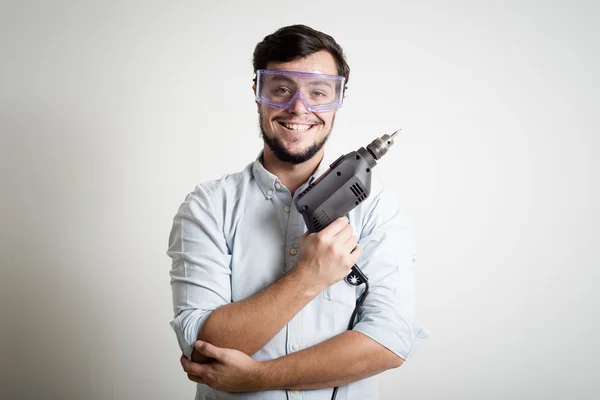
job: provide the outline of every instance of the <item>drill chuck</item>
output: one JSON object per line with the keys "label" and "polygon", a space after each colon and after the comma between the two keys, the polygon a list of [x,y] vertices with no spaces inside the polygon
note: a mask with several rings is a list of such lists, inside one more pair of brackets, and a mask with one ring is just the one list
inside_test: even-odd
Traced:
{"label": "drill chuck", "polygon": [[398,134],[400,130],[399,130],[390,135],[386,134],[381,137],[374,140],[367,146],[367,149],[372,156],[375,160],[379,160],[382,156],[386,154],[389,149],[394,142],[393,138]]}

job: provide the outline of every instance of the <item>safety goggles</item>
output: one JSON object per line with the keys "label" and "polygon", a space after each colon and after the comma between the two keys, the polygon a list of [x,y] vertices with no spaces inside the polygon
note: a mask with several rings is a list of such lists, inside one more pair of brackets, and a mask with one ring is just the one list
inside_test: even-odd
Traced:
{"label": "safety goggles", "polygon": [[309,112],[322,112],[331,111],[342,106],[345,78],[341,76],[307,72],[280,70],[269,70],[264,69],[256,71],[256,100],[265,105],[281,109],[289,109],[299,98]]}

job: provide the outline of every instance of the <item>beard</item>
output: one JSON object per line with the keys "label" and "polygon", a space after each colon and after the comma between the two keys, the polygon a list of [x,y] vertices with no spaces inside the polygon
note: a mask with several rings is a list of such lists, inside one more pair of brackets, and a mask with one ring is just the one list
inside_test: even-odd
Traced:
{"label": "beard", "polygon": [[291,153],[285,148],[281,139],[275,137],[271,137],[266,133],[262,113],[259,116],[259,121],[262,139],[272,152],[276,158],[283,162],[294,164],[301,164],[311,159],[314,155],[320,151],[327,141],[333,128],[333,124],[335,120],[335,115],[333,118],[331,127],[324,138],[319,142],[315,142],[301,153],[297,154]]}

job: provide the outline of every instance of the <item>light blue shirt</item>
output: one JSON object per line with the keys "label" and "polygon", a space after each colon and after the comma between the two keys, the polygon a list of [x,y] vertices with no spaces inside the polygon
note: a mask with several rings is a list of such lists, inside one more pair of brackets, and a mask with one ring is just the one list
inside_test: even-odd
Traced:
{"label": "light blue shirt", "polygon": [[[220,179],[201,183],[185,199],[174,218],[167,254],[172,258],[171,281],[175,317],[171,323],[182,351],[189,360],[200,330],[212,311],[223,305],[250,297],[276,281],[293,267],[298,259],[299,240],[307,230],[302,215],[297,212],[290,192],[276,176],[262,167],[262,150],[257,159],[240,172],[225,175]],[[405,360],[412,354],[422,340],[429,336],[428,331],[413,321],[414,301],[413,265],[415,258],[413,243],[406,217],[389,188],[384,188],[374,174],[370,196],[347,215],[363,252],[357,264],[369,279],[369,292],[360,309],[354,330],[363,333]],[[365,286],[354,287],[342,280],[320,293],[295,316],[268,344],[251,357],[258,361],[270,360],[313,346],[345,331],[357,300]],[[195,399],[330,400],[332,388],[312,390],[278,390],[250,393],[231,393],[219,392],[199,383]],[[379,399],[376,376],[339,387],[337,399],[373,400]],[[317,178],[328,169],[329,163],[323,161],[312,177]],[[308,186],[310,178],[295,193],[294,198]]]}

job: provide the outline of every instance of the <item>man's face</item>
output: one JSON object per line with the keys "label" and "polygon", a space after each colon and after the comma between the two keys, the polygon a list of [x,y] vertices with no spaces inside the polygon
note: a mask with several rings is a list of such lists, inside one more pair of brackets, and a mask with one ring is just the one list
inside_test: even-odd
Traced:
{"label": "man's face", "polygon": [[[276,157],[282,161],[296,164],[304,162],[310,159],[319,152],[327,140],[332,129],[336,111],[321,112],[317,113],[307,110],[301,100],[297,99],[288,109],[282,110],[258,103],[258,109],[262,136],[264,141]],[[329,52],[321,51],[294,61],[282,63],[271,62],[267,65],[267,69],[312,72],[316,72],[333,75],[337,75],[337,68],[334,59]]]}

